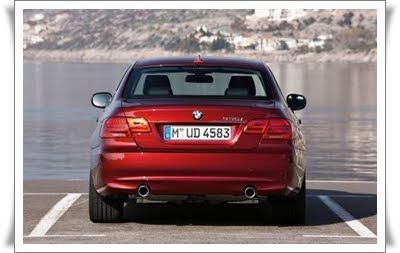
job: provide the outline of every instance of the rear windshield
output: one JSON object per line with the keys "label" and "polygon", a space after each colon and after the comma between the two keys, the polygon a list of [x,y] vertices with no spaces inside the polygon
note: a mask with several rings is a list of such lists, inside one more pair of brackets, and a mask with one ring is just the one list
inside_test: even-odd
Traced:
{"label": "rear windshield", "polygon": [[147,97],[214,97],[229,98],[252,99],[259,98],[266,99],[270,98],[268,87],[264,82],[260,72],[251,70],[215,67],[156,67],[158,68],[138,69],[134,70],[130,75],[124,90],[124,98]]}

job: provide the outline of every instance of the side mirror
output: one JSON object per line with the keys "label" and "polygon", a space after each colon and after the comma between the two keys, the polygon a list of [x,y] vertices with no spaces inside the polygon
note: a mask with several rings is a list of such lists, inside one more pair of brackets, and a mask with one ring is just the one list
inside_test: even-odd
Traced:
{"label": "side mirror", "polygon": [[105,108],[110,104],[112,99],[112,95],[110,93],[106,92],[101,92],[93,94],[92,99],[91,97],[91,102],[94,107],[101,108]]}
{"label": "side mirror", "polygon": [[306,104],[306,98],[302,95],[293,93],[288,95],[286,100],[288,105],[290,109],[294,111],[296,110],[300,110],[304,108],[305,108]]}

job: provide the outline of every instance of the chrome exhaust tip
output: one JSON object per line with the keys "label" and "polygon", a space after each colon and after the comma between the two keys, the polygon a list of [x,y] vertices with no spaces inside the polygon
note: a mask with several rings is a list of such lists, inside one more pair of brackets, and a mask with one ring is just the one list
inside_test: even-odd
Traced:
{"label": "chrome exhaust tip", "polygon": [[148,186],[144,185],[140,185],[137,190],[139,196],[143,198],[145,198],[149,195],[150,191]]}
{"label": "chrome exhaust tip", "polygon": [[250,186],[249,186],[245,188],[244,191],[244,195],[249,199],[251,199],[255,197],[256,195],[256,189],[254,187]]}

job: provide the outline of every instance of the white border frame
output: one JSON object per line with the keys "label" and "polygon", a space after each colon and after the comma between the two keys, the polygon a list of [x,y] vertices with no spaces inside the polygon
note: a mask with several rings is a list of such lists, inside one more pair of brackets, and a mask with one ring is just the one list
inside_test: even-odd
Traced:
{"label": "white border frame", "polygon": [[[136,1],[132,2],[124,1],[15,1],[15,8],[15,251],[20,252],[102,252],[115,251],[122,252],[141,251],[145,252],[154,251],[179,252],[186,251],[223,251],[242,252],[246,251],[261,252],[265,251],[280,252],[296,251],[305,252],[336,252],[340,251],[351,252],[385,252],[385,202],[386,196],[385,188],[386,184],[385,177],[385,65],[385,1],[282,1],[229,1],[229,6],[227,1],[213,1],[211,5],[209,1]],[[51,248],[48,244],[23,244],[23,42],[23,9],[228,9],[233,9],[255,9],[260,8],[273,9],[277,8],[298,9],[377,9],[377,15],[377,197],[377,244],[216,244],[101,244],[51,244]]]}

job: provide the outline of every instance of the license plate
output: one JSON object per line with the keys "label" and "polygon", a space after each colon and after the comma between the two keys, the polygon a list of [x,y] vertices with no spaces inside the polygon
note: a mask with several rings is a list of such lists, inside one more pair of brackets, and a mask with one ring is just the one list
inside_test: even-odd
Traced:
{"label": "license plate", "polygon": [[231,140],[231,127],[227,126],[168,126],[170,125],[164,127],[164,140]]}

